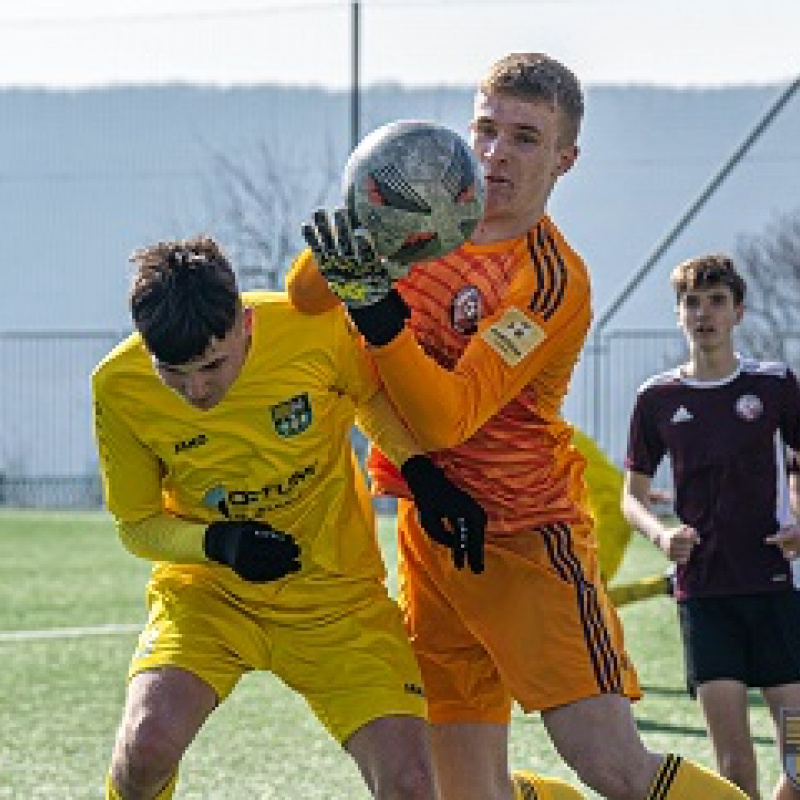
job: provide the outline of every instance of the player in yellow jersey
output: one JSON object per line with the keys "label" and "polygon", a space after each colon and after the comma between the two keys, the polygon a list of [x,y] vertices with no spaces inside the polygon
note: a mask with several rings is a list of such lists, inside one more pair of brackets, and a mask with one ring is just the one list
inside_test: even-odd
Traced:
{"label": "player in yellow jersey", "polygon": [[354,759],[373,796],[385,800],[435,800],[422,681],[395,602],[388,596],[368,491],[348,439],[356,412],[365,432],[395,458],[419,505],[421,523],[442,542],[452,544],[453,565],[480,571],[485,513],[424,456],[392,412],[342,308],[304,320],[283,295],[240,295],[230,263],[212,239],[164,242],[135,252],[136,273],[129,302],[137,332],[114,349],[93,372],[95,427],[106,500],[124,545],[134,554],[155,562],[147,593],[149,617],[131,661],[127,697],[106,783],[106,799],[145,800],[172,798],[182,756],[210,713],[230,694],[245,671],[270,670],[304,697],[322,724]]}
{"label": "player in yellow jersey", "polygon": [[[614,579],[619,569],[632,536],[632,529],[622,512],[623,472],[613,464],[590,436],[576,427],[573,432],[573,443],[586,461],[584,476],[587,489],[587,503],[593,518],[598,544],[598,560],[601,577],[606,585],[609,597],[616,607],[655,597],[671,595],[672,590],[672,579],[670,573],[649,575],[624,583],[615,583]],[[668,492],[650,488],[650,500],[655,504],[668,502]]]}
{"label": "player in yellow jersey", "polygon": [[621,625],[603,586],[597,559],[597,543],[583,485],[583,459],[572,444],[572,428],[561,418],[561,406],[591,323],[591,289],[586,266],[545,210],[556,181],[574,166],[584,104],[580,83],[564,65],[540,53],[523,53],[506,56],[493,65],[478,87],[470,130],[472,147],[484,170],[485,214],[469,241],[440,259],[420,263],[392,286],[397,271],[370,248],[369,237],[350,229],[348,215],[317,213],[303,229],[311,249],[294,267],[290,291],[301,308],[306,288],[314,306],[314,262],[345,303],[367,343],[389,397],[413,433],[443,470],[480,501],[488,515],[484,572],[478,575],[453,570],[442,548],[421,534],[410,500],[399,502],[401,601],[426,688],[437,778],[445,800],[509,800],[536,795],[523,776],[510,780],[507,761],[508,727],[512,700],[528,712],[539,711],[555,747],[585,783],[610,800],[730,800],[745,796],[729,782],[689,761],[647,749],[636,728],[630,701],[640,695],[636,674],[625,651]]}

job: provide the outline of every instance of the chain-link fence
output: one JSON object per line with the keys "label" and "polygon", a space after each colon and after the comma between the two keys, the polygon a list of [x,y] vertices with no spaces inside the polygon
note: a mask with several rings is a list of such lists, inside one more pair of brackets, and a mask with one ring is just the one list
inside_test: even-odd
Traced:
{"label": "chain-link fence", "polygon": [[93,368],[125,334],[108,332],[88,333],[54,333],[0,333],[0,371],[2,375],[0,398],[0,504],[19,507],[98,507],[102,501],[92,429],[90,378]]}
{"label": "chain-link fence", "polygon": [[[97,507],[103,504],[92,428],[90,376],[96,364],[126,334],[110,332],[86,333],[0,333],[0,369],[3,377],[0,402],[0,505],[23,507]],[[626,443],[628,423],[638,386],[652,374],[670,368],[686,359],[685,343],[680,330],[628,330],[608,333],[600,342],[591,339],[577,368],[565,408],[565,417],[592,435],[616,464],[621,464]],[[790,350],[800,352],[800,333],[785,334]],[[364,449],[364,438],[354,437],[355,447]]]}

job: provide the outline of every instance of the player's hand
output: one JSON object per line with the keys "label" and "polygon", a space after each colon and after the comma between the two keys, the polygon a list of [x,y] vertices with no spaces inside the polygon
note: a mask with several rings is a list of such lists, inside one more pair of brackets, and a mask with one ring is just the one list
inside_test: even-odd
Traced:
{"label": "player's hand", "polygon": [[392,263],[378,255],[368,231],[358,225],[345,208],[337,208],[333,213],[333,222],[325,209],[315,211],[310,222],[304,223],[301,228],[303,237],[311,249],[321,273],[326,280],[332,292],[349,308],[360,308],[372,305],[383,299],[389,293],[395,269]]}
{"label": "player's hand", "polygon": [[209,559],[227,565],[243,579],[252,582],[267,582],[281,578],[300,569],[300,548],[292,536],[275,530],[267,522],[245,521],[218,521],[210,524],[205,531],[204,550]]}
{"label": "player's hand", "polygon": [[796,525],[782,526],[777,533],[765,539],[766,543],[778,546],[786,560],[792,560],[796,558],[800,555],[800,526]]}
{"label": "player's hand", "polygon": [[702,541],[695,529],[687,525],[683,525],[673,528],[665,529],[658,541],[659,546],[669,559],[678,564],[683,565],[689,561],[694,547]]}
{"label": "player's hand", "polygon": [[421,525],[433,540],[448,547],[452,553],[453,561],[457,569],[462,569],[467,563],[473,573],[481,573],[484,569],[484,538],[487,519],[485,511],[469,494],[453,484],[439,468],[427,456],[418,455],[410,458],[401,466],[400,471],[407,484],[416,504]]}

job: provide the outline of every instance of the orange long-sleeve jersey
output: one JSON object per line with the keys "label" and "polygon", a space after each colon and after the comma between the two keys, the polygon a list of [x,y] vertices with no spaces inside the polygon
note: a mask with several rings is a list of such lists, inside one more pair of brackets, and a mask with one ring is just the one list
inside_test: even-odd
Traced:
{"label": "orange long-sleeve jersey", "polygon": [[[390,398],[417,439],[454,481],[471,493],[487,509],[490,534],[511,534],[556,521],[571,523],[587,520],[582,477],[584,459],[572,445],[572,428],[560,417],[560,409],[591,322],[589,277],[582,259],[573,251],[548,216],[517,240],[481,245],[467,243],[442,259],[418,264],[396,285],[412,312],[405,330],[386,347],[369,348]],[[325,307],[325,295],[308,252],[297,261],[287,284],[294,304],[308,310]]]}

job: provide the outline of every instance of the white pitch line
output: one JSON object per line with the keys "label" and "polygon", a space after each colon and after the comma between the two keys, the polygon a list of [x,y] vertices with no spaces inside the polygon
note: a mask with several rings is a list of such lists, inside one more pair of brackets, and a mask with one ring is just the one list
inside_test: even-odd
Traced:
{"label": "white pitch line", "polygon": [[137,632],[141,630],[142,624],[109,624],[86,627],[74,627],[36,630],[0,631],[0,643],[18,641],[32,641],[49,639],[74,638],[97,635],[111,635]]}

